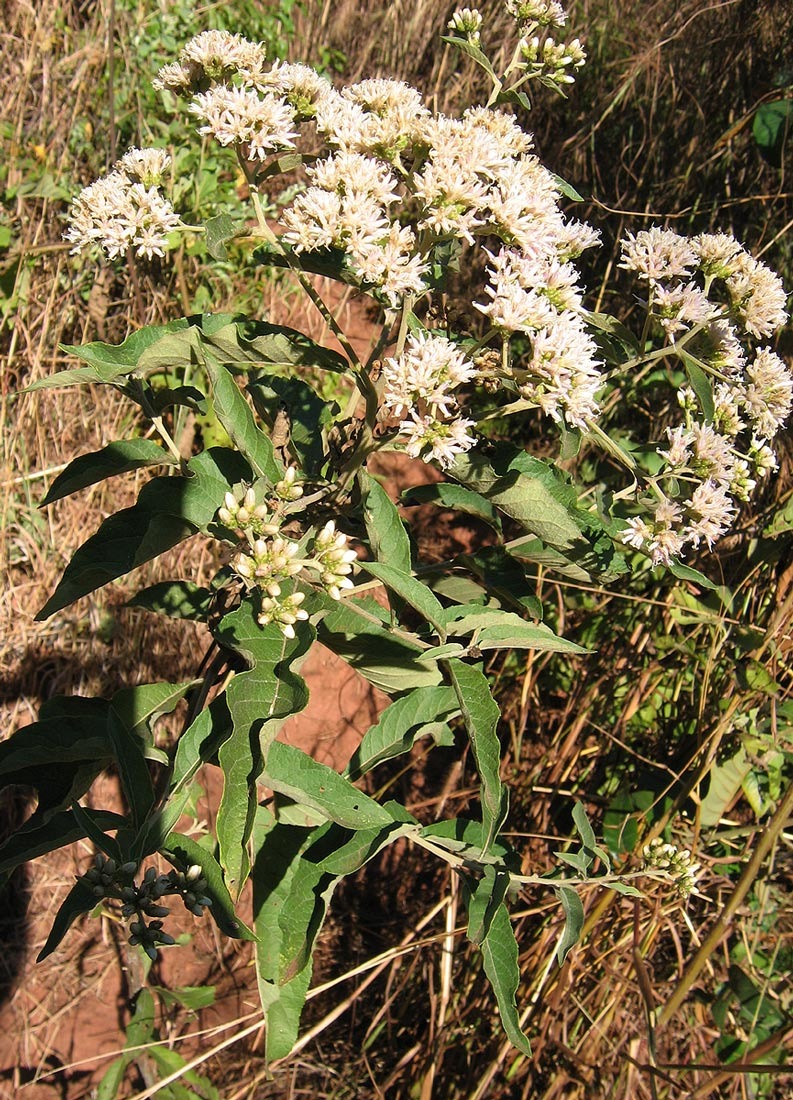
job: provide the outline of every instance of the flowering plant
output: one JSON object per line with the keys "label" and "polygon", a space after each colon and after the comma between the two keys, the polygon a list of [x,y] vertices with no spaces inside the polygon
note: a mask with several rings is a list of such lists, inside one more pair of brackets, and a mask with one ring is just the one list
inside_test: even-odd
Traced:
{"label": "flowering plant", "polygon": [[[497,732],[499,711],[482,666],[482,655],[498,649],[583,652],[542,622],[534,565],[606,583],[649,563],[709,585],[682,557],[721,538],[755,485],[775,468],[773,438],[791,410],[793,382],[785,364],[764,342],[786,320],[780,279],[726,234],[689,238],[657,227],[625,239],[622,262],[645,299],[640,333],[586,308],[575,262],[599,234],[564,215],[560,201],[573,190],[543,166],[510,108],[529,105],[526,89],[534,79],[561,91],[585,58],[580,42],[554,42],[565,15],[557,0],[509,1],[518,41],[506,71],[497,74],[483,49],[481,15],[467,7],[453,14],[446,41],[473,59],[491,80],[488,101],[453,118],[432,112],[414,87],[377,78],[338,89],[306,65],[268,62],[261,46],[225,32],[199,33],[155,79],[167,100],[234,156],[253,204],[250,224],[219,216],[196,226],[168,199],[170,159],[161,149],[132,150],[75,199],[66,237],[77,251],[148,262],[163,258],[187,235],[206,232],[210,252],[287,270],[320,311],[340,352],[285,326],[232,314],[207,314],[140,329],[118,346],[96,343],[67,349],[84,363],[37,385],[107,384],[135,402],[160,439],[129,438],[77,459],[53,482],[45,504],[127,469],[162,467],[132,506],[109,517],[75,554],[39,617],[46,617],[191,537],[214,542],[220,567],[208,587],[187,579],[143,589],[132,602],[155,613],[206,622],[213,654],[196,681],[125,688],[109,700],[58,698],[0,748],[3,781],[33,783],[40,798],[34,815],[0,850],[4,868],[79,838],[90,838],[99,854],[61,906],[43,955],[54,950],[75,918],[101,904],[117,905],[130,924],[130,941],[152,955],[170,942],[163,899],[177,894],[196,917],[208,909],[224,933],[254,940],[270,1059],[292,1050],[311,976],[312,951],[335,885],[397,839],[406,838],[460,871],[469,908],[468,936],[479,945],[509,1039],[527,1052],[515,1000],[519,968],[507,901],[521,886],[543,884],[557,893],[566,915],[558,960],[575,944],[584,916],[577,889],[599,860],[605,886],[636,894],[597,842],[580,805],[573,816],[583,847],[559,861],[574,873],[548,880],[520,874],[520,859],[500,834],[508,813]],[[340,774],[276,738],[285,720],[307,704],[300,663],[317,640],[392,698]],[[355,782],[423,737],[453,744],[455,730],[465,730],[479,774],[481,819],[423,824],[403,806],[368,796]],[[372,472],[372,456],[396,450],[440,468],[413,496],[473,515],[493,529],[496,545],[438,565],[419,562],[397,506]],[[537,410],[559,431],[565,455],[600,447],[627,472],[623,489],[591,506],[555,462],[487,437],[487,421]],[[622,388],[652,370],[676,396],[681,412],[659,447],[612,439],[601,419]],[[372,353],[362,359],[311,277],[325,275],[369,296],[382,323]],[[225,782],[211,846],[178,828],[204,763],[221,768]],[[228,437],[226,444],[183,455],[170,428],[176,410],[210,405]],[[100,771],[116,764],[129,810],[124,815],[88,808],[79,802]],[[685,892],[693,888],[696,865],[670,847],[649,847],[644,875],[669,874]],[[483,274],[467,315],[455,319],[447,302],[451,276],[463,266]],[[189,715],[170,755],[154,746],[153,724],[185,699]],[[280,174],[299,172],[302,184],[279,210],[267,201]],[[321,372],[337,376],[340,401],[324,402],[309,379]],[[253,883],[253,928],[244,925],[235,904],[247,880]],[[174,868],[165,875],[140,866],[158,852]],[[190,385],[161,383],[190,367]]]}

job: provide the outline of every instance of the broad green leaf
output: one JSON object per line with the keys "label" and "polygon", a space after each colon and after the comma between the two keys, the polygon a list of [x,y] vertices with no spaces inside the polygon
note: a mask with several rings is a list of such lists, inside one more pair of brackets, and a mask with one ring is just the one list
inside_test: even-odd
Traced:
{"label": "broad green leaf", "polygon": [[481,946],[485,972],[495,993],[501,1018],[506,1034],[515,1047],[527,1056],[531,1057],[531,1049],[528,1039],[521,1029],[516,999],[520,978],[518,959],[518,947],[506,905],[499,904],[491,918],[489,928]]}
{"label": "broad green leaf", "polygon": [[158,986],[151,986],[165,1006],[178,1006],[184,1008],[190,1012],[195,1012],[213,1005],[216,999],[216,989],[212,986],[186,986],[182,985],[173,990]]}
{"label": "broad green leaf", "polygon": [[56,813],[43,822],[33,817],[0,844],[0,875],[5,876],[21,864],[82,839],[87,836],[84,820],[89,815],[95,827],[105,833],[109,830],[117,830],[127,825],[127,818],[109,811],[84,809],[79,822],[72,810]]}
{"label": "broad green leaf", "polygon": [[570,515],[568,508],[553,495],[542,481],[513,469],[500,477],[485,460],[473,454],[459,456],[449,471],[454,478],[488,499],[494,505],[521,525],[526,530],[538,536],[549,546],[563,550],[571,550],[582,538],[581,531]]}
{"label": "broad green leaf", "polygon": [[359,562],[361,568],[383,582],[388,589],[396,594],[421,614],[443,637],[445,614],[444,608],[426,585],[401,569],[382,562],[367,562]]}
{"label": "broad green leaf", "polygon": [[411,555],[409,538],[398,511],[382,485],[364,471],[360,471],[358,478],[362,496],[363,516],[371,549],[377,561],[409,575],[411,570]]}
{"label": "broad green leaf", "polygon": [[250,469],[241,456],[229,450],[218,448],[202,452],[188,462],[189,477],[157,477],[143,487],[136,504],[109,517],[100,527],[73,555],[54,594],[39,612],[36,619],[45,619],[83,596],[124,575],[140,565],[158,556],[198,531],[206,528],[223,502],[225,493],[236,483],[250,477]]}
{"label": "broad green leaf", "polygon": [[488,933],[497,909],[504,901],[510,880],[509,874],[504,870],[498,869],[491,864],[484,867],[482,877],[470,890],[467,899],[468,919],[467,937],[474,944],[481,945]]}
{"label": "broad green leaf", "polygon": [[764,103],[759,106],[754,116],[752,130],[754,138],[763,156],[775,167],[780,167],[782,163],[782,154],[786,139],[793,127],[793,98],[782,98]]}
{"label": "broad green leaf", "polygon": [[190,866],[197,865],[201,867],[202,874],[207,883],[207,894],[213,901],[210,912],[219,929],[229,937],[247,940],[254,939],[253,934],[239,917],[235,910],[233,901],[225,884],[220,864],[204,846],[179,832],[171,832],[165,839],[162,849],[163,855],[179,870],[186,871]]}
{"label": "broad green leaf", "polygon": [[235,611],[224,617],[214,633],[218,642],[240,654],[248,666],[247,670],[234,676],[225,691],[233,726],[232,734],[221,746],[218,756],[224,775],[224,787],[216,823],[221,859],[230,888],[239,892],[248,874],[249,862],[247,850],[257,803],[257,781],[264,765],[270,745],[284,719],[304,708],[308,701],[308,688],[291,666],[306,654],[314,638],[313,628],[303,623],[295,639],[287,639],[276,624],[260,627],[252,601],[246,599]]}
{"label": "broad green leaf", "polygon": [[747,755],[745,750],[742,746],[734,755],[722,763],[713,764],[708,777],[708,790],[700,805],[700,823],[703,828],[709,828],[717,825],[741,789],[746,778],[752,770],[752,764]]}
{"label": "broad green leaf", "polygon": [[320,840],[307,850],[304,858],[314,863],[324,871],[338,877],[353,874],[373,858],[389,844],[402,837],[408,836],[418,830],[418,824],[410,821],[404,822],[392,821],[391,825],[380,828],[357,830],[351,837],[348,831],[337,826],[325,833]]}
{"label": "broad green leaf", "polygon": [[272,376],[259,376],[247,384],[247,390],[259,415],[271,429],[280,413],[288,418],[289,432],[288,446],[296,453],[299,467],[307,477],[319,477],[326,460],[323,431],[331,421],[336,405],[323,400],[312,387],[300,378]]}
{"label": "broad green leaf", "polygon": [[127,601],[127,606],[139,608],[174,618],[205,622],[209,613],[213,593],[209,589],[198,586],[188,581],[165,581],[147,587]]}
{"label": "broad green leaf", "polygon": [[440,40],[455,47],[473,59],[488,75],[493,81],[494,85],[498,83],[496,75],[489,60],[482,50],[468,39],[463,37],[442,35]]}
{"label": "broad green leaf", "polygon": [[212,386],[214,411],[235,446],[247,460],[256,475],[265,478],[273,485],[283,477],[282,467],[275,457],[272,443],[268,437],[256,424],[251,408],[236,382],[226,368],[217,363],[213,356],[207,354],[205,364]]}
{"label": "broad green leaf", "polygon": [[[482,547],[474,553],[462,556],[458,560],[459,564],[466,567],[476,576],[480,578],[488,593],[496,597],[501,603],[516,607],[537,619],[542,619],[542,606],[536,595],[536,582],[528,580],[524,566],[504,548],[499,546]],[[447,588],[442,587],[442,594],[447,595]],[[470,602],[462,599],[457,602]]]}
{"label": "broad green leaf", "polygon": [[483,849],[486,853],[497,836],[506,816],[507,808],[507,793],[501,782],[500,775],[501,752],[497,732],[497,726],[500,715],[499,709],[492,696],[487,679],[480,669],[453,658],[447,662],[450,680],[455,691],[470,740],[480,780],[480,793],[484,838]]}
{"label": "broad green leaf", "polygon": [[563,964],[568,953],[579,941],[580,935],[584,921],[584,908],[577,890],[568,886],[555,887],[555,892],[561,901],[565,916],[565,924],[556,949],[556,956],[559,967]]}
{"label": "broad green leaf", "polygon": [[352,830],[379,828],[390,825],[393,821],[391,814],[371,798],[353,786],[351,782],[327,766],[318,762],[299,749],[276,741],[270,747],[262,782],[276,791],[323,813],[330,820]]}
{"label": "broad green leaf", "polygon": [[139,438],[114,442],[98,451],[83,455],[72,461],[62,473],[55,479],[41,503],[42,507],[112,476],[155,464],[174,465],[173,457],[158,443],[151,439]]}
{"label": "broad green leaf", "polygon": [[673,559],[669,563],[668,568],[672,575],[679,579],[691,581],[707,589],[717,591],[719,587],[712,581],[698,570]]}
{"label": "broad green leaf", "polygon": [[349,778],[357,779],[381,763],[410,750],[422,725],[433,721],[449,719],[458,709],[457,696],[451,687],[443,685],[417,688],[394,702],[383,711],[377,723],[368,730],[352,756],[344,774]]}
{"label": "broad green leaf", "polygon": [[154,805],[155,798],[153,786],[147,763],[143,754],[143,746],[141,740],[125,724],[112,708],[108,716],[108,737],[120,775],[123,791],[131,812],[134,827],[139,827],[145,819]]}
{"label": "broad green leaf", "polygon": [[174,407],[183,407],[188,408],[202,415],[207,415],[208,405],[206,395],[194,386],[177,386],[173,387],[157,384],[149,391],[152,399],[155,413],[160,415],[165,411]]}
{"label": "broad green leaf", "polygon": [[207,250],[214,259],[223,260],[227,259],[226,243],[234,238],[237,232],[237,227],[231,217],[225,213],[206,220],[206,238]]}
{"label": "broad green leaf", "polygon": [[59,945],[74,921],[80,916],[93,910],[99,901],[90,889],[82,881],[78,881],[72,888],[58,910],[45,943],[38,955],[36,961],[41,962],[53,952]]}
{"label": "broad green leaf", "polygon": [[211,347],[213,355],[227,366],[242,370],[259,369],[264,366],[307,368],[316,367],[337,372],[347,371],[349,365],[342,355],[318,344],[297,330],[284,326],[227,315],[217,315],[211,319],[205,316],[202,320],[202,343]]}
{"label": "broad green leaf", "polygon": [[501,521],[492,503],[480,494],[455,483],[440,482],[409,488],[403,494],[403,502],[408,505],[419,504],[428,502],[449,509],[472,515],[482,520],[499,531],[501,530]]}
{"label": "broad green leaf", "polygon": [[532,624],[523,622],[520,627],[514,626],[507,627],[493,626],[483,629],[475,638],[476,645],[483,651],[494,649],[526,649],[550,652],[561,652],[577,654],[587,653],[584,649],[571,641],[558,637],[550,628],[543,624]]}

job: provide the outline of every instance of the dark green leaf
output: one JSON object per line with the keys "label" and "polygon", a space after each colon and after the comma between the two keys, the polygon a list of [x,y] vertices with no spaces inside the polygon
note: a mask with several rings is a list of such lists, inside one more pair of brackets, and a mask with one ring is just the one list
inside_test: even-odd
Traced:
{"label": "dark green leaf", "polygon": [[494,865],[487,865],[483,870],[482,876],[468,893],[467,904],[469,918],[467,932],[468,939],[475,944],[481,945],[488,933],[498,907],[503,904],[511,876],[506,871],[497,869]]}
{"label": "dark green leaf", "polygon": [[111,710],[108,719],[108,737],[118,767],[124,793],[132,814],[133,826],[139,827],[153,807],[155,799],[153,787],[141,740],[129,729],[115,711]]}
{"label": "dark green leaf", "polygon": [[77,917],[93,910],[98,903],[98,899],[86,885],[79,880],[72,888],[60,907],[54,919],[51,929],[43,947],[39,953],[36,961],[40,962],[51,954],[59,945],[74,921]]}
{"label": "dark green leaf", "polygon": [[456,694],[470,740],[480,778],[480,793],[484,837],[483,850],[487,852],[497,836],[506,816],[507,808],[507,795],[500,778],[500,745],[497,734],[497,726],[500,715],[499,709],[492,696],[487,679],[481,670],[456,659],[446,662],[451,682]]}
{"label": "dark green leaf", "polygon": [[208,589],[200,587],[188,581],[164,581],[150,586],[140,591],[127,602],[127,606],[139,608],[165,615],[172,618],[205,622],[209,613],[213,593]]}
{"label": "dark green leaf", "polygon": [[697,360],[683,349],[679,349],[678,353],[683,361],[689,381],[700,403],[705,421],[709,424],[713,422],[715,410],[712,384],[707,374]]}
{"label": "dark green leaf", "polygon": [[121,689],[115,693],[112,699],[112,708],[128,730],[139,734],[150,727],[151,722],[172,711],[197,681],[186,681],[181,683],[169,683],[165,682],[140,685]]}
{"label": "dark green leaf", "polygon": [[112,829],[117,830],[127,825],[127,819],[109,811],[84,809],[79,822],[71,810],[57,813],[44,822],[32,817],[0,845],[0,875],[5,875],[21,864],[82,839],[87,835],[84,824],[85,816],[90,817],[95,827],[103,832]]}
{"label": "dark green leaf", "polygon": [[72,461],[53,483],[41,503],[42,507],[112,476],[154,464],[173,465],[175,460],[154,440],[139,438],[115,442],[98,451],[83,455]]}
{"label": "dark green leaf", "polygon": [[37,615],[37,619],[43,619],[164,552],[208,525],[223,502],[225,493],[236,483],[250,477],[250,469],[239,454],[216,447],[192,458],[188,465],[190,477],[157,477],[142,488],[136,505],[112,515],[75,553],[53,595]]}
{"label": "dark green leaf", "polygon": [[497,82],[496,75],[489,60],[480,48],[467,39],[462,37],[442,35],[440,40],[455,47],[473,59],[491,78],[495,85]]}
{"label": "dark green leaf", "polygon": [[285,414],[289,424],[289,446],[295,452],[302,472],[309,477],[319,476],[326,460],[323,434],[326,426],[331,421],[335,404],[324,401],[311,386],[299,378],[272,376],[259,376],[248,384],[247,389],[252,398],[255,409],[267,425],[272,428],[278,415]]}
{"label": "dark green leaf", "polygon": [[73,802],[71,810],[75,821],[79,827],[83,829],[86,837],[93,842],[98,849],[119,865],[125,862],[125,855],[116,839],[111,837],[100,828],[92,815],[77,802]]}
{"label": "dark green leaf", "polygon": [[756,111],[753,122],[753,136],[764,157],[773,165],[777,167],[781,166],[783,146],[793,124],[793,99],[787,98],[764,103]]}
{"label": "dark green leaf", "polygon": [[667,567],[672,574],[679,579],[693,582],[701,586],[706,589],[717,591],[719,587],[712,581],[698,570],[692,567],[685,565],[678,560],[672,559]]}
{"label": "dark green leaf", "polygon": [[502,523],[491,502],[478,493],[461,485],[447,482],[441,482],[409,488],[403,494],[404,504],[419,504],[428,502],[446,508],[472,515],[482,520],[500,532]]}

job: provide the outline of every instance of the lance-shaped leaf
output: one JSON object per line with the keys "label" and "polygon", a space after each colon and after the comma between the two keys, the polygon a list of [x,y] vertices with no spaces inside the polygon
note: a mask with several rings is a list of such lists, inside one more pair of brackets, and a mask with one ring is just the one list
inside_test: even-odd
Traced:
{"label": "lance-shaped leaf", "polygon": [[205,366],[212,384],[214,411],[229,437],[248,462],[256,475],[265,478],[272,484],[280,480],[283,475],[282,467],[275,457],[272,443],[267,435],[257,426],[250,406],[228,370],[217,362],[212,355],[205,355]]}
{"label": "lance-shaped leaf", "polygon": [[410,576],[411,569],[411,555],[409,538],[397,509],[385,490],[377,481],[362,470],[359,474],[359,484],[361,488],[364,520],[371,549],[377,561],[386,564]]}
{"label": "lance-shaped leaf", "polygon": [[115,475],[152,465],[174,465],[174,458],[152,439],[140,438],[114,442],[98,451],[83,455],[77,458],[55,479],[41,503],[42,507]]}
{"label": "lance-shaped leaf", "polygon": [[233,901],[225,884],[220,864],[205,847],[188,837],[177,832],[171,832],[166,838],[161,850],[167,859],[179,870],[185,872],[192,866],[200,866],[203,877],[207,884],[207,892],[213,903],[210,912],[219,929],[229,937],[250,940],[256,938],[236,913]]}
{"label": "lance-shaped leaf", "polygon": [[158,556],[208,525],[223,502],[225,493],[235,483],[250,477],[250,467],[238,453],[222,448],[213,448],[196,456],[188,463],[189,477],[157,477],[143,487],[136,504],[109,517],[100,527],[73,555],[55,592],[36,616],[43,620],[83,596],[124,575],[140,565]]}
{"label": "lance-shaped leaf", "polygon": [[565,916],[565,923],[556,948],[557,963],[561,966],[570,950],[579,942],[580,936],[584,921],[584,909],[579,894],[572,886],[559,886],[554,889],[561,902]]}
{"label": "lance-shaped leaf", "polygon": [[108,717],[108,737],[120,775],[123,791],[131,811],[133,826],[139,827],[153,807],[155,799],[153,786],[147,763],[144,755],[142,742],[111,707]]}
{"label": "lance-shaped leaf", "polygon": [[225,691],[234,731],[219,749],[218,757],[224,776],[224,789],[216,821],[221,861],[231,890],[240,891],[250,868],[247,850],[257,803],[256,784],[263,768],[270,741],[285,718],[303,709],[308,701],[308,688],[291,666],[306,654],[315,636],[313,628],[306,624],[300,625],[296,638],[287,639],[276,624],[259,625],[253,603],[246,599],[235,611],[225,617],[214,631],[217,642],[241,654],[249,669],[234,676]]}
{"label": "lance-shaped leaf", "polygon": [[110,811],[84,809],[79,821],[72,810],[56,813],[43,822],[40,818],[31,817],[15,832],[0,844],[0,875],[6,876],[17,866],[86,837],[88,833],[86,828],[85,815],[89,816],[95,827],[104,833],[122,828],[127,824],[126,818]]}
{"label": "lance-shaped leaf", "polygon": [[383,711],[377,723],[370,728],[351,757],[344,775],[355,780],[382,762],[409,751],[426,724],[438,720],[445,721],[458,711],[458,699],[453,689],[445,685],[418,688],[399,698]]}
{"label": "lance-shaped leaf", "polygon": [[90,888],[79,880],[72,888],[56,914],[51,929],[43,947],[39,953],[36,961],[40,962],[51,954],[58,946],[77,917],[93,910],[98,905],[98,900]]}
{"label": "lance-shaped leaf", "polygon": [[493,503],[480,494],[461,485],[449,482],[439,482],[408,488],[403,494],[404,504],[419,504],[429,502],[441,507],[471,515],[485,522],[500,533],[501,521],[495,510]]}
{"label": "lance-shaped leaf", "polygon": [[480,795],[482,811],[483,839],[483,850],[487,852],[497,835],[505,819],[507,810],[507,795],[500,778],[500,745],[497,733],[497,726],[500,715],[499,709],[492,696],[487,679],[480,669],[456,659],[446,661],[451,682],[456,694],[471,744],[480,778]]}
{"label": "lance-shaped leaf", "polygon": [[468,940],[480,946],[487,937],[499,906],[503,904],[510,881],[508,872],[491,864],[485,866],[480,880],[469,888],[466,900],[469,918],[467,932]]}
{"label": "lance-shaped leaf", "polygon": [[488,930],[481,947],[485,972],[495,993],[500,1015],[506,1034],[515,1047],[527,1056],[531,1056],[531,1047],[528,1039],[522,1030],[516,1002],[516,997],[520,979],[518,947],[506,905],[502,901],[491,915]]}
{"label": "lance-shaped leaf", "polygon": [[443,636],[445,617],[445,612],[443,607],[427,586],[407,572],[392,565],[381,562],[359,562],[360,567],[373,576],[382,581],[384,585],[416,610]]}
{"label": "lance-shaped leaf", "polygon": [[166,714],[171,713],[197,681],[186,681],[179,683],[163,682],[139,685],[121,689],[113,695],[112,708],[128,730],[140,736],[150,730],[151,723]]}
{"label": "lance-shaped leaf", "polygon": [[391,825],[393,816],[378,803],[358,789],[348,780],[326,765],[320,763],[296,747],[274,742],[270,747],[262,780],[267,786],[299,803],[321,812],[327,818],[349,829],[370,829]]}

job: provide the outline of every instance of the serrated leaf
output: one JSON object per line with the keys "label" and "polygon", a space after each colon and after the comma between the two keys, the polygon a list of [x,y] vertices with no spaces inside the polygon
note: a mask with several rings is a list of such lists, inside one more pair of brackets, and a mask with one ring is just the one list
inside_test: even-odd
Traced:
{"label": "serrated leaf", "polygon": [[47,957],[58,947],[74,921],[80,916],[92,911],[98,905],[98,900],[91,890],[79,880],[72,888],[58,910],[45,943],[38,955],[36,961],[41,962]]}
{"label": "serrated leaf", "polygon": [[114,442],[98,451],[83,455],[72,461],[51,485],[40,506],[44,507],[84,488],[98,483],[112,476],[155,464],[174,465],[174,459],[155,441],[142,438]]}
{"label": "serrated leaf", "polygon": [[409,576],[411,569],[411,555],[409,537],[396,507],[383,487],[365,471],[361,471],[358,476],[362,497],[363,515],[371,549],[377,561],[388,565]]}
{"label": "serrated leaf", "polygon": [[447,686],[419,687],[394,702],[382,712],[377,723],[366,732],[360,744],[351,757],[344,774],[351,779],[357,779],[381,763],[410,750],[421,728],[427,723],[450,718],[458,709],[457,697],[453,689]]}
{"label": "serrated leaf", "polygon": [[394,819],[381,805],[352,785],[350,781],[326,765],[320,763],[296,747],[275,742],[270,746],[262,782],[276,791],[321,812],[327,818],[348,829],[369,829],[389,826]]}
{"label": "serrated leaf", "polygon": [[494,991],[505,1032],[515,1047],[527,1056],[531,1057],[531,1047],[528,1039],[521,1029],[516,999],[520,978],[517,943],[506,906],[502,902],[493,913],[487,934],[481,946],[485,972]]}
{"label": "serrated leaf", "polygon": [[234,238],[237,232],[237,228],[232,218],[225,213],[206,220],[206,238],[207,250],[212,257],[219,260],[227,260],[226,242]]}
{"label": "serrated leaf", "polygon": [[568,953],[579,941],[584,921],[584,909],[579,894],[574,888],[567,886],[555,887],[555,892],[561,901],[565,916],[565,924],[556,949],[556,956],[559,967],[563,964]]}
{"label": "serrated leaf", "polygon": [[450,679],[456,695],[469,737],[480,778],[480,793],[484,838],[483,849],[486,853],[494,841],[506,817],[507,807],[507,793],[501,782],[500,775],[501,752],[497,732],[497,726],[500,715],[498,706],[492,696],[487,679],[481,670],[456,659],[447,661]]}
{"label": "serrated leaf", "polygon": [[443,607],[427,586],[403,570],[382,562],[368,562],[358,562],[362,569],[383,582],[384,585],[416,610],[443,636],[444,628],[445,612]]}
{"label": "serrated leaf", "polygon": [[212,384],[213,404],[215,414],[235,446],[247,460],[256,475],[267,479],[273,485],[283,477],[282,465],[276,460],[272,443],[268,437],[256,424],[250,407],[240,389],[227,369],[216,362],[211,355],[207,355],[205,365]]}
{"label": "serrated leaf", "polygon": [[220,864],[206,848],[189,837],[177,832],[171,832],[165,839],[161,850],[167,859],[179,870],[186,871],[190,866],[197,865],[201,867],[203,877],[207,883],[207,892],[213,903],[209,910],[211,915],[221,932],[230,937],[245,940],[251,940],[256,938],[236,913],[233,901],[225,884]]}
{"label": "serrated leaf", "polygon": [[237,482],[250,478],[250,469],[242,457],[233,451],[217,448],[205,451],[191,459],[188,465],[189,477],[157,477],[143,487],[136,504],[109,517],[100,527],[73,555],[54,593],[37,615],[38,620],[46,618],[84,596],[158,556],[198,531],[206,528],[223,502],[225,493]]}
{"label": "serrated leaf", "polygon": [[492,503],[480,494],[461,485],[447,482],[440,482],[409,488],[403,494],[403,503],[408,504],[432,503],[439,506],[472,515],[482,520],[500,532],[501,522]]}
{"label": "serrated leaf", "polygon": [[208,589],[198,586],[188,581],[165,581],[147,587],[128,600],[126,606],[137,608],[164,615],[171,618],[205,622],[208,616],[213,593]]}

